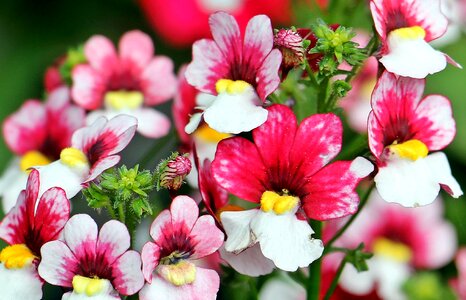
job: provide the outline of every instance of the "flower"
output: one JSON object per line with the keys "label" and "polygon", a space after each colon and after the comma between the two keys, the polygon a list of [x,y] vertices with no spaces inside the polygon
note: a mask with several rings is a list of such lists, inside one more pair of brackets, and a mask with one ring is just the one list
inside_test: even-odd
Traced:
{"label": "flower", "polygon": [[458,272],[458,277],[451,280],[450,284],[456,292],[459,297],[459,299],[466,299],[466,279],[465,281],[466,275],[466,248],[463,247],[457,252],[455,261]]}
{"label": "flower", "polygon": [[6,213],[14,206],[21,190],[25,188],[30,167],[45,165],[59,158],[61,150],[70,146],[73,132],[84,125],[85,115],[84,110],[70,103],[69,90],[65,87],[60,87],[50,93],[45,103],[35,100],[29,100],[24,103],[19,110],[8,117],[3,124],[3,134],[6,143],[16,156],[5,171],[0,180],[0,195],[2,199],[3,209]]}
{"label": "flower", "polygon": [[429,1],[419,0],[401,0],[397,1],[387,0],[371,0],[370,7],[376,29],[382,41],[381,62],[387,70],[398,75],[415,78],[425,78],[428,74],[432,74],[443,70],[446,66],[447,61],[458,67],[461,67],[445,54],[435,50],[427,43],[442,36],[447,29],[448,24],[448,20],[442,13],[440,9],[440,0],[433,0]]}
{"label": "flower", "polygon": [[[73,83],[72,88],[72,94],[74,101],[85,109],[92,110],[87,118],[87,123],[92,124],[98,117],[103,115],[111,118],[122,113],[134,116],[138,119],[138,132],[147,137],[154,138],[166,135],[170,127],[170,122],[168,118],[154,109],[147,107],[162,103],[168,100],[174,95],[176,87],[176,77],[173,72],[173,63],[167,56],[153,56],[154,46],[149,36],[137,30],[125,33],[120,40],[118,55],[110,40],[103,36],[93,36],[86,43],[84,47],[84,53],[89,63],[75,66],[72,72]],[[100,110],[103,105],[104,109]]]}
{"label": "flower", "polygon": [[246,27],[248,20],[255,15],[260,14],[267,14],[274,22],[287,23],[290,21],[291,13],[291,5],[290,0],[257,0],[253,1],[235,0],[220,1],[210,0],[180,0],[176,1],[150,0],[143,0],[138,2],[153,28],[162,39],[175,46],[182,47],[190,46],[198,39],[210,37],[210,32],[208,24],[208,19],[210,14],[218,11],[224,11],[233,15],[238,21],[242,33]]}
{"label": "flower", "polygon": [[147,242],[142,249],[143,273],[147,282],[139,294],[142,300],[158,297],[162,299],[215,299],[220,283],[219,276],[215,271],[198,267],[195,265],[194,261],[213,253],[223,244],[224,235],[215,225],[214,219],[207,215],[199,217],[199,210],[194,200],[186,196],[177,196],[173,201],[169,210],[164,210],[153,222],[150,229],[150,234],[155,242]]}
{"label": "flower", "polygon": [[34,167],[39,171],[42,183],[41,187],[41,191],[53,186],[57,186],[64,189],[68,198],[72,198],[82,189],[82,185],[85,185],[99,176],[103,171],[116,165],[120,160],[120,156],[116,154],[123,150],[130,142],[135,133],[137,125],[137,120],[133,117],[125,115],[119,115],[108,121],[105,117],[101,117],[95,121],[92,125],[79,129],[73,134],[71,146],[62,150],[60,154],[60,159],[46,166]]}
{"label": "flower", "polygon": [[305,55],[306,50],[303,43],[304,41],[303,37],[296,31],[291,29],[281,29],[274,33],[274,47],[280,49],[283,58],[282,60],[281,69],[284,70],[285,74],[290,70],[301,65],[304,61]]}
{"label": "flower", "polygon": [[216,95],[213,99],[206,99],[205,103],[196,103],[204,112],[194,114],[185,129],[188,134],[193,132],[198,127],[202,115],[206,123],[214,130],[225,133],[237,133],[253,129],[265,122],[267,118],[267,110],[261,107],[263,102],[278,86],[280,82],[278,71],[281,61],[281,52],[277,49],[273,49],[273,34],[270,19],[264,15],[255,16],[249,22],[245,32],[244,40],[242,41],[238,24],[232,16],[222,11],[214,14],[209,18],[209,22],[214,40],[206,39],[195,42],[193,46],[193,60],[188,66],[186,72],[186,78],[188,82],[200,91]]}
{"label": "flower", "polygon": [[379,169],[375,179],[377,189],[383,199],[389,202],[395,202],[407,207],[421,206],[432,203],[436,198],[441,187],[454,197],[462,196],[462,191],[456,180],[452,177],[448,161],[444,153],[438,152],[428,155],[429,152],[444,149],[452,140],[456,132],[455,122],[452,116],[451,104],[447,98],[440,95],[430,95],[420,100],[425,86],[425,80],[398,77],[388,72],[384,72],[378,80],[371,99],[372,111],[369,116],[368,124],[369,144],[370,149],[376,158],[376,162]]}
{"label": "flower", "polygon": [[70,215],[70,204],[63,190],[56,187],[46,190],[38,201],[39,185],[39,175],[36,170],[32,170],[29,175],[26,189],[20,193],[16,204],[0,223],[0,237],[9,245],[0,252],[0,287],[2,291],[2,299],[42,299],[42,289],[43,281],[37,273],[37,266],[41,258],[40,248],[46,243],[58,239],[63,228]]}
{"label": "flower", "polygon": [[323,248],[322,241],[310,237],[314,232],[305,219],[303,212],[311,219],[326,220],[341,217],[356,212],[359,199],[354,190],[359,181],[373,171],[372,164],[360,157],[352,161],[341,161],[326,165],[337,155],[341,148],[342,130],[341,122],[335,114],[317,114],[304,119],[299,126],[292,110],[283,105],[274,105],[269,108],[269,119],[261,126],[252,132],[254,143],[242,137],[233,137],[220,142],[212,166],[212,173],[217,182],[229,192],[245,200],[259,204],[259,208],[237,212],[221,212],[221,220],[228,237],[225,246],[226,251],[237,253],[259,242],[263,255],[272,260],[278,268],[288,271],[294,271],[299,267],[305,267],[322,255]]}
{"label": "flower", "polygon": [[144,280],[141,269],[141,259],[139,253],[130,249],[130,235],[125,225],[119,221],[113,220],[106,222],[98,232],[97,224],[89,215],[77,214],[70,218],[66,224],[64,230],[63,240],[50,241],[41,248],[42,259],[39,265],[38,270],[41,277],[50,284],[66,287],[72,287],[73,291],[63,296],[67,299],[93,299],[99,295],[98,299],[120,299],[117,294],[132,295],[139,291],[144,284]]}

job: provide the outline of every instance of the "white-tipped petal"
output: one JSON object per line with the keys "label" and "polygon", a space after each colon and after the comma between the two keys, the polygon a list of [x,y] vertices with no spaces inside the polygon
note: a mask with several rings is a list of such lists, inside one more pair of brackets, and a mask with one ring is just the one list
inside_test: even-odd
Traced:
{"label": "white-tipped petal", "polygon": [[230,211],[222,212],[220,216],[223,225],[227,236],[227,239],[225,243],[225,247],[226,251],[231,252],[239,252],[245,249],[255,243],[255,241],[251,235],[250,226],[251,220],[255,217],[258,212],[257,208],[252,210],[238,211]]}
{"label": "white-tipped petal", "polygon": [[437,152],[429,155],[425,158],[427,161],[428,165],[431,169],[432,174],[436,177],[436,180],[452,197],[457,198],[463,195],[463,191],[456,180],[452,175],[448,160],[446,156],[443,152]]}

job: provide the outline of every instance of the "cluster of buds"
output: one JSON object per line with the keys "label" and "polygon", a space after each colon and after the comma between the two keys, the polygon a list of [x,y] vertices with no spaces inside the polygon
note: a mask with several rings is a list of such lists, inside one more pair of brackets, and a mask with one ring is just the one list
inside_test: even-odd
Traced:
{"label": "cluster of buds", "polygon": [[166,159],[162,160],[157,167],[155,174],[155,178],[157,190],[164,188],[170,190],[177,190],[182,186],[183,181],[190,172],[192,168],[191,160],[188,157],[189,154],[183,154],[181,155],[177,152],[173,152],[171,156]]}

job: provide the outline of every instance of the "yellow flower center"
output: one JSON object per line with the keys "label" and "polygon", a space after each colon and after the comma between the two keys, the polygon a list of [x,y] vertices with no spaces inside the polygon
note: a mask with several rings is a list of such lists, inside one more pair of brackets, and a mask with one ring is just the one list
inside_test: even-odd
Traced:
{"label": "yellow flower center", "polygon": [[105,279],[100,279],[97,277],[91,278],[78,275],[73,276],[72,285],[75,293],[81,294],[85,294],[90,297],[96,295],[100,293],[106,288],[107,284],[107,280]]}
{"label": "yellow flower center", "polygon": [[299,203],[299,198],[287,194],[286,191],[282,196],[272,191],[266,191],[262,194],[261,201],[261,208],[264,212],[268,212],[272,211],[276,214],[284,214],[289,212],[296,208]]}
{"label": "yellow flower center", "polygon": [[373,250],[374,254],[389,258],[398,262],[404,263],[408,262],[412,259],[413,255],[412,251],[409,247],[404,244],[397,242],[395,242],[385,238],[378,238],[373,245]]}
{"label": "yellow flower center", "polygon": [[0,253],[0,260],[6,268],[11,269],[18,269],[22,268],[26,266],[30,266],[34,260],[37,258],[25,244],[17,244],[11,245],[3,249]]}
{"label": "yellow flower center", "polygon": [[71,148],[66,148],[62,150],[60,154],[60,161],[70,167],[75,167],[88,166],[88,160],[85,154],[79,149],[70,147]]}
{"label": "yellow flower center", "polygon": [[206,124],[202,124],[194,133],[194,135],[200,139],[207,142],[212,143],[217,143],[226,138],[230,137],[232,135],[225,133],[221,133],[213,129]]}
{"label": "yellow flower center", "polygon": [[390,32],[390,34],[393,34],[403,39],[415,40],[420,39],[424,39],[426,35],[425,31],[422,27],[418,26],[414,26],[410,27],[407,27],[396,29]]}
{"label": "yellow flower center", "polygon": [[196,269],[195,265],[187,261],[183,260],[175,264],[163,265],[159,265],[158,271],[164,279],[176,286],[180,286],[193,283],[196,278]]}
{"label": "yellow flower center", "polygon": [[142,106],[144,99],[143,93],[136,91],[111,91],[106,93],[104,98],[106,106],[115,110],[132,109],[136,109]]}
{"label": "yellow flower center", "polygon": [[241,80],[237,80],[235,81],[228,79],[221,79],[216,82],[216,90],[218,94],[222,93],[226,92],[226,93],[234,95],[235,94],[241,94],[251,85],[245,81]]}
{"label": "yellow flower center", "polygon": [[394,152],[399,156],[403,158],[407,158],[413,161],[417,160],[417,159],[426,157],[428,154],[428,149],[426,145],[422,142],[418,140],[414,139],[412,139],[400,144],[395,143],[389,146],[389,149]]}
{"label": "yellow flower center", "polygon": [[29,169],[32,167],[37,166],[41,166],[50,164],[51,162],[46,156],[41,153],[37,151],[29,151],[21,157],[20,163],[20,167],[23,172],[30,173]]}

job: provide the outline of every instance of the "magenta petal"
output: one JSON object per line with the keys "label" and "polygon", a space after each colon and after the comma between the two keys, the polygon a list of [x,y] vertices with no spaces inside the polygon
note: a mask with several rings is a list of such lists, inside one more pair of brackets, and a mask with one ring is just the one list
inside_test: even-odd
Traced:
{"label": "magenta petal", "polygon": [[83,214],[78,214],[71,217],[65,226],[64,233],[64,238],[68,246],[78,260],[84,259],[85,260],[95,257],[96,251],[96,245],[98,232],[97,225],[93,219],[89,215]]}
{"label": "magenta petal", "polygon": [[299,169],[301,173],[310,176],[316,172],[332,160],[340,152],[342,141],[342,125],[339,117],[333,114],[316,114],[304,119],[299,126],[295,136],[290,155],[290,161],[292,164],[292,170]]}
{"label": "magenta petal", "polygon": [[95,162],[90,171],[88,177],[84,180],[83,184],[89,182],[93,180],[99,176],[106,170],[114,166],[119,163],[120,159],[120,155],[114,155],[106,157],[105,157]]}
{"label": "magenta petal", "polygon": [[216,155],[212,165],[212,173],[214,178],[220,185],[231,193],[245,200],[258,203],[265,189],[267,178],[267,172],[257,148],[254,144],[242,137],[235,137],[220,141],[218,145]]}
{"label": "magenta petal", "polygon": [[218,12],[211,15],[209,19],[209,24],[211,29],[212,35],[216,43],[223,55],[223,59],[227,61],[231,65],[241,62],[242,49],[241,48],[242,44],[240,31],[237,23],[234,17],[227,13],[223,12]]}
{"label": "magenta petal", "polygon": [[170,211],[167,209],[163,211],[162,211],[152,223],[150,229],[150,235],[153,239],[158,245],[162,245],[162,241],[164,240],[164,228],[173,226],[172,225],[172,219]]}
{"label": "magenta petal", "polygon": [[72,278],[78,273],[79,267],[79,262],[64,242],[56,240],[46,243],[41,249],[41,260],[38,269],[39,274],[44,280],[53,285],[57,285],[67,287],[72,287]]}
{"label": "magenta petal", "polygon": [[170,208],[173,226],[180,224],[185,224],[189,233],[198,219],[199,213],[199,209],[195,201],[191,198],[187,196],[177,196],[172,202]]}
{"label": "magenta petal", "polygon": [[193,228],[190,236],[195,240],[194,252],[191,256],[192,259],[196,259],[204,257],[213,253],[219,249],[223,243],[224,239],[224,235],[222,231],[216,227],[214,219],[209,215],[204,215],[199,218]]}
{"label": "magenta petal", "polygon": [[382,155],[384,147],[385,147],[384,142],[384,129],[380,124],[375,115],[373,111],[372,110],[369,114],[368,119],[368,139],[369,147],[372,153],[378,158]]}
{"label": "magenta petal", "polygon": [[126,33],[122,36],[119,42],[119,52],[122,65],[123,64],[127,64],[126,66],[131,69],[133,65],[140,71],[148,64],[152,57],[154,53],[154,47],[151,38],[146,34],[138,30],[134,30]]}
{"label": "magenta petal", "polygon": [[98,237],[96,249],[97,253],[100,257],[105,257],[106,262],[112,265],[118,257],[122,255],[125,251],[129,249],[130,245],[130,236],[128,230],[124,224],[116,220],[110,220],[104,224],[100,230]]}
{"label": "magenta petal", "polygon": [[145,280],[149,283],[153,282],[152,281],[152,274],[155,269],[158,265],[159,263],[160,253],[160,249],[158,245],[151,242],[147,242],[143,247],[141,253],[141,254],[143,269],[142,269]]}
{"label": "magenta petal", "polygon": [[73,84],[71,90],[71,94],[74,101],[80,106],[86,109],[91,110],[98,109],[102,105],[104,93],[106,89],[106,81],[93,69],[88,65],[78,65],[73,69],[72,74]]}
{"label": "magenta petal", "polygon": [[270,53],[265,59],[262,64],[257,74],[257,90],[259,97],[263,100],[277,89],[280,83],[280,78],[278,74],[279,69],[282,61],[282,53],[277,49],[273,49]]}
{"label": "magenta petal", "polygon": [[112,278],[114,278],[112,282],[113,287],[122,295],[132,295],[139,291],[143,287],[144,283],[144,279],[143,274],[141,270],[141,257],[137,251],[129,250],[119,257],[117,261],[112,265]]}
{"label": "magenta petal", "polygon": [[103,36],[99,35],[95,35],[86,42],[84,46],[84,52],[86,57],[92,68],[99,72],[100,74],[104,74],[106,77],[113,72],[113,68],[118,65],[118,59],[115,48],[112,42],[107,38]]}
{"label": "magenta petal", "polygon": [[165,56],[155,56],[145,67],[141,76],[141,88],[144,94],[145,99],[144,100],[145,104],[149,106],[160,104],[168,100],[174,96],[177,88],[177,79],[174,73],[174,68],[173,61],[169,58]]}

